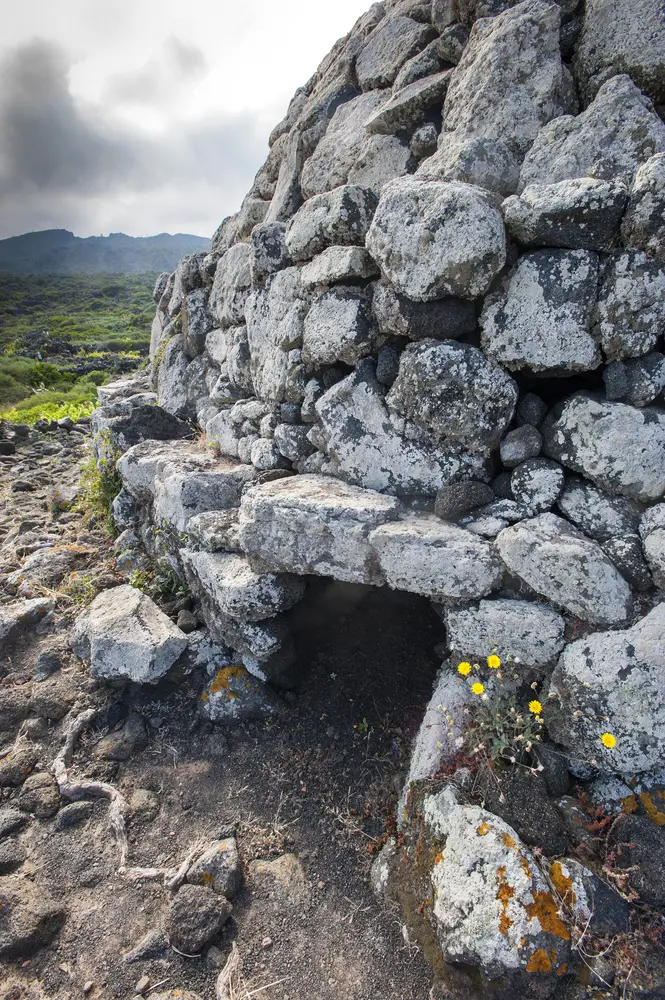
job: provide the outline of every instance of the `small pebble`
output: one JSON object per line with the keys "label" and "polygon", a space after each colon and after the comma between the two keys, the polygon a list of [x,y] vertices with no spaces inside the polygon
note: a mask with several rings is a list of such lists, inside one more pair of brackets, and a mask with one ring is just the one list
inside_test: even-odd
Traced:
{"label": "small pebble", "polygon": [[139,980],[136,984],[135,989],[136,994],[143,994],[147,991],[150,986],[150,978],[144,974]]}
{"label": "small pebble", "polygon": [[92,981],[88,981],[84,983],[83,990],[84,994],[87,994],[92,990],[94,986],[94,982]]}
{"label": "small pebble", "polygon": [[269,937],[264,937],[261,943],[261,948],[265,950],[271,948],[273,945],[273,940]]}

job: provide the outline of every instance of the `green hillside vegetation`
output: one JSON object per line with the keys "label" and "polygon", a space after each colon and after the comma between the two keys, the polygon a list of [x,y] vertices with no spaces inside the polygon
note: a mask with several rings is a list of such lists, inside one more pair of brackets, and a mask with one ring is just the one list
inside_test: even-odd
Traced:
{"label": "green hillside vegetation", "polygon": [[148,351],[154,307],[151,295],[156,274],[99,276],[19,276],[0,273],[0,415],[13,421],[32,423],[41,418],[55,419],[66,414],[75,418],[90,412],[96,398],[96,387],[119,373],[138,367]]}

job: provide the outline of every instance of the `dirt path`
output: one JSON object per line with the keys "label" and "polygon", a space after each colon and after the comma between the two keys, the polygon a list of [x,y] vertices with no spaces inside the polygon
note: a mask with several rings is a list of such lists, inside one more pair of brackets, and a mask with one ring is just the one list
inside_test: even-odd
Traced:
{"label": "dirt path", "polygon": [[[132,997],[142,975],[162,989],[192,989],[204,1000],[213,1000],[215,979],[235,940],[241,956],[245,994],[277,1000],[428,1000],[431,976],[419,952],[404,940],[398,915],[382,908],[372,893],[368,876],[375,852],[390,825],[405,770],[409,746],[429,695],[437,663],[433,650],[442,630],[426,601],[373,589],[314,584],[295,621],[302,683],[276,719],[229,729],[204,722],[196,711],[203,681],[197,675],[158,686],[112,688],[96,683],[66,651],[66,637],[76,610],[67,599],[59,599],[55,614],[20,639],[3,666],[0,691],[10,708],[0,712],[4,753],[22,725],[38,755],[37,771],[47,771],[59,748],[63,723],[54,717],[91,706],[96,709],[96,729],[83,735],[75,752],[74,774],[112,783],[129,801],[129,866],[177,867],[194,845],[236,831],[246,882],[219,940],[199,958],[180,957],[166,942],[169,894],[160,880],[132,880],[118,873],[118,850],[107,823],[108,802],[97,799],[77,825],[64,826],[59,818],[34,819],[0,843],[15,843],[25,859],[5,878],[32,882],[65,906],[66,920],[50,945],[1,965],[1,1000]],[[51,485],[72,486],[81,448],[51,456],[38,454],[49,434],[4,461],[7,478],[2,497],[2,568],[7,574],[25,554],[16,534],[23,520],[40,520],[36,533],[82,549],[75,572],[114,579],[109,541],[75,514],[50,522],[49,493]],[[61,666],[47,681],[32,683],[39,654],[57,651]],[[42,475],[38,491],[12,493],[10,481]],[[17,805],[20,788],[5,786],[0,808]],[[130,964],[124,957],[141,943],[146,956]],[[18,691],[31,707],[12,710]],[[1,600],[15,600],[6,587]]]}

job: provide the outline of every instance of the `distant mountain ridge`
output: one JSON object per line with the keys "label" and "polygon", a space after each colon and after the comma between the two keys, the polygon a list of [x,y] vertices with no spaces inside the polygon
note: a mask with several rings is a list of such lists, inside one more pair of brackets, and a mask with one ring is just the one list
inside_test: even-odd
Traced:
{"label": "distant mountain ridge", "polygon": [[86,274],[141,273],[153,271],[172,271],[182,255],[206,251],[209,247],[209,239],[188,234],[161,234],[149,237],[133,237],[120,233],[113,233],[106,237],[80,238],[63,228],[23,234],[0,241],[0,271],[18,274]]}

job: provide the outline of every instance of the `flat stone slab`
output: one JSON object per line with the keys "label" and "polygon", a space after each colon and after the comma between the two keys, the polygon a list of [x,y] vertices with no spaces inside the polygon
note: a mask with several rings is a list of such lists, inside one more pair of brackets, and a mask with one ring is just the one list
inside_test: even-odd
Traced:
{"label": "flat stone slab", "polygon": [[376,551],[379,564],[388,584],[394,589],[412,592],[439,599],[457,599],[472,600],[485,595],[499,585],[503,568],[491,544],[466,530],[444,522],[433,515],[416,515],[406,514],[400,520],[381,526],[373,531],[369,538],[371,547]]}
{"label": "flat stone slab", "polygon": [[449,609],[446,615],[447,636],[453,660],[470,659],[484,663],[489,655],[496,654],[505,662],[509,656],[513,663],[520,664],[525,668],[544,668],[555,663],[564,646],[564,618],[548,606],[530,601],[509,599],[481,600],[478,605]]}
{"label": "flat stone slab", "polygon": [[385,582],[376,562],[376,556],[368,541],[369,533],[381,524],[396,519],[403,506],[396,498],[345,484],[325,476],[315,475],[302,475],[295,477],[250,488],[243,496],[240,513],[240,539],[245,552],[269,567],[294,573],[327,576],[343,581],[379,585]]}
{"label": "flat stone slab", "polygon": [[202,589],[213,606],[223,614],[243,622],[254,622],[270,618],[291,607],[302,598],[304,591],[304,581],[288,574],[254,572],[245,556],[229,553],[182,550],[180,554],[194,590]]}

